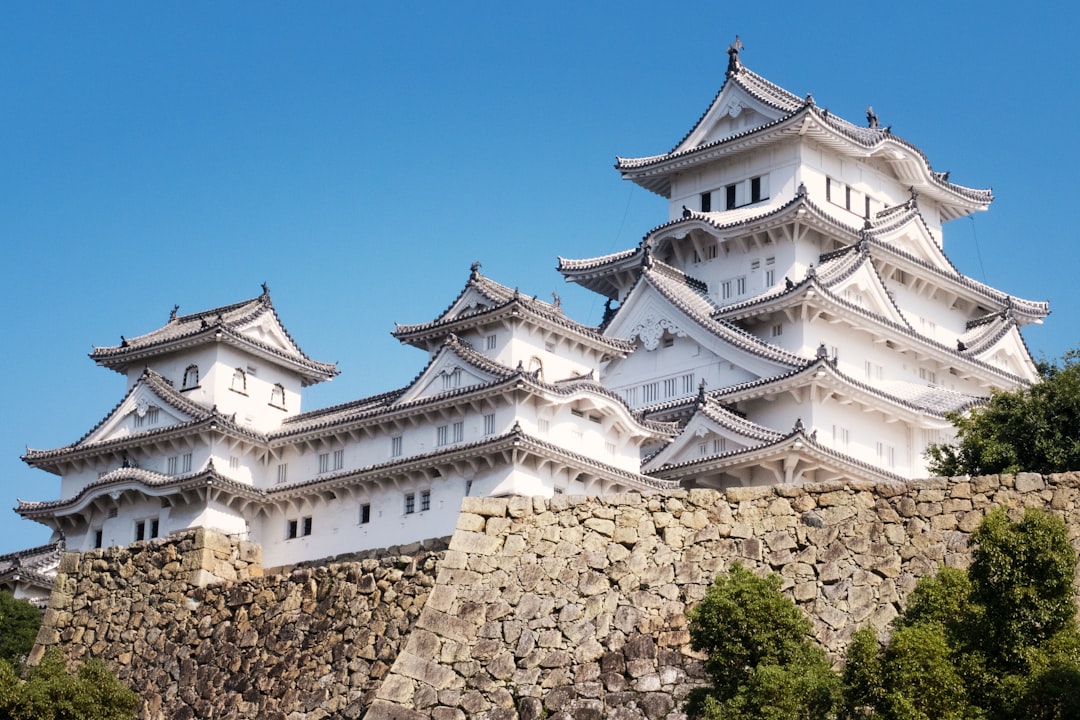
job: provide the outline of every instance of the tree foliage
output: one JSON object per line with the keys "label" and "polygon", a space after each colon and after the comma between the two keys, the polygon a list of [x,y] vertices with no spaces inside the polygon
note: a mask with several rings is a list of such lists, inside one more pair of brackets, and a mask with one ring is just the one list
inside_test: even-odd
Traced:
{"label": "tree foliage", "polygon": [[17,670],[21,667],[24,659],[32,649],[41,623],[41,611],[27,601],[15,599],[11,593],[4,591],[0,593],[0,659],[8,661]]}
{"label": "tree foliage", "polygon": [[844,710],[849,718],[878,718],[886,720],[1029,718],[1033,720],[1080,719],[1080,635],[1076,628],[1075,580],[1076,556],[1063,521],[1040,510],[1029,509],[1014,523],[1001,508],[989,514],[974,534],[973,562],[967,571],[947,567],[918,583],[886,646],[879,646],[872,631],[862,630],[853,637],[844,671]]}
{"label": "tree foliage", "polygon": [[839,698],[839,681],[822,650],[813,640],[811,623],[780,590],[781,580],[776,574],[762,579],[737,563],[728,572],[718,576],[701,603],[689,612],[689,627],[693,649],[707,653],[705,668],[713,687],[693,693],[687,708],[692,716],[713,719],[741,720],[790,718],[816,720],[831,713]]}
{"label": "tree foliage", "polygon": [[1054,473],[1080,469],[1080,350],[1075,349],[1066,353],[1059,362],[1039,364],[1042,382],[1010,392],[995,392],[986,404],[963,414],[955,413],[949,416],[957,431],[956,442],[931,446],[927,451],[931,472],[951,476],[966,474],[976,475],[1027,471],[1043,473]]}
{"label": "tree foliage", "polygon": [[74,674],[68,674],[63,656],[57,648],[51,648],[37,665],[30,668],[25,681],[20,680],[9,663],[0,659],[0,720],[132,720],[137,710],[140,696],[124,686],[111,674],[100,660],[90,659],[80,665]]}

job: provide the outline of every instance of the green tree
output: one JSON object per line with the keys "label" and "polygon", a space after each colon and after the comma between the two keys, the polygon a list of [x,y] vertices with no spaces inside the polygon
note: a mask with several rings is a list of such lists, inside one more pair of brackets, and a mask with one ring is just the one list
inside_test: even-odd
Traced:
{"label": "green tree", "polygon": [[1022,471],[1053,473],[1080,469],[1080,350],[1075,349],[1066,353],[1059,362],[1038,364],[1042,381],[1032,386],[1008,392],[995,392],[986,404],[972,409],[965,414],[955,413],[949,416],[957,431],[956,442],[931,446],[927,452],[931,471],[943,475],[1012,473]]}
{"label": "green tree", "polygon": [[839,700],[839,679],[831,667],[823,651],[813,640],[811,623],[782,591],[779,576],[760,577],[736,563],[728,572],[718,576],[702,601],[688,613],[692,648],[707,653],[705,668],[713,686],[692,693],[686,710],[695,718],[735,720],[794,719],[817,720],[830,715]]}
{"label": "green tree", "polygon": [[990,512],[973,535],[973,562],[967,571],[945,567],[935,576],[921,580],[910,596],[905,611],[895,622],[889,643],[882,648],[870,629],[855,633],[844,670],[844,710],[848,718],[880,718],[884,720],[921,720],[925,718],[1062,720],[1080,717],[1080,639],[1075,620],[1075,590],[1076,556],[1063,520],[1040,510],[1028,509],[1018,521],[1010,521],[1003,509]]}
{"label": "green tree", "polygon": [[19,670],[24,659],[32,649],[41,621],[41,612],[29,602],[15,599],[10,592],[0,591],[0,659],[6,660]]}
{"label": "green tree", "polygon": [[0,720],[130,720],[135,716],[139,702],[139,696],[124,686],[108,671],[100,660],[90,659],[80,665],[74,674],[68,673],[63,655],[57,648],[52,648],[44,655],[39,664],[29,669],[27,680],[20,681],[8,663],[0,660]]}

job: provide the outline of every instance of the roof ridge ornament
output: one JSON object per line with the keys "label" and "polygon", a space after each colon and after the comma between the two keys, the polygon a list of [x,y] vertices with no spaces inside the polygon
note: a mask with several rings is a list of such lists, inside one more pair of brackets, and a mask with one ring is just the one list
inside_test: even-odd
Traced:
{"label": "roof ridge ornament", "polygon": [[878,116],[874,112],[872,105],[869,105],[866,110],[866,116],[869,129],[878,129],[879,125]]}
{"label": "roof ridge ornament", "polygon": [[270,293],[268,283],[265,282],[261,283],[262,293],[262,298],[268,298]]}
{"label": "roof ridge ornament", "polygon": [[815,100],[811,92],[807,94],[804,101],[806,106],[815,107]]}
{"label": "roof ridge ornament", "polygon": [[739,35],[736,35],[735,40],[726,51],[729,57],[727,72],[729,76],[738,72],[741,67],[739,56],[739,52],[745,47],[740,39]]}
{"label": "roof ridge ornament", "polygon": [[470,267],[470,280],[477,280],[480,276],[479,270],[483,265],[478,261],[474,261]]}
{"label": "roof ridge ornament", "polygon": [[175,303],[169,315],[169,322],[175,322],[180,305]]}

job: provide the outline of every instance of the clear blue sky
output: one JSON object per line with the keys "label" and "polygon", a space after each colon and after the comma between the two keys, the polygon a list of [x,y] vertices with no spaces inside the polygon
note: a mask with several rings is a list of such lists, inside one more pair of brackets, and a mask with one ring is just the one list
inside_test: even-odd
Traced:
{"label": "clear blue sky", "polygon": [[[393,322],[426,322],[444,309],[467,280],[470,263],[479,259],[487,276],[546,298],[557,288],[575,319],[597,323],[602,304],[555,273],[556,256],[589,257],[629,247],[666,218],[663,200],[619,179],[613,159],[668,151],[696,121],[723,81],[728,44],[740,33],[745,65],[797,94],[813,93],[818,104],[859,123],[867,105],[961,185],[993,188],[997,199],[989,212],[946,225],[945,248],[963,272],[1021,297],[1051,301],[1052,316],[1024,336],[1036,357],[1055,357],[1077,344],[1080,299],[1074,258],[1080,52],[1074,37],[1080,11],[1066,3],[912,2],[897,4],[634,2],[212,2],[10,3],[0,26],[0,238],[4,247],[5,399],[0,430],[0,507],[58,496],[59,479],[20,462],[25,447],[52,448],[76,441],[122,398],[124,379],[88,360],[89,349],[161,326],[175,303],[188,313],[258,295],[265,280],[287,328],[313,358],[340,362],[341,377],[311,390],[304,407],[311,409],[405,385],[427,359],[390,338]],[[0,509],[0,553],[45,542],[49,531]]]}

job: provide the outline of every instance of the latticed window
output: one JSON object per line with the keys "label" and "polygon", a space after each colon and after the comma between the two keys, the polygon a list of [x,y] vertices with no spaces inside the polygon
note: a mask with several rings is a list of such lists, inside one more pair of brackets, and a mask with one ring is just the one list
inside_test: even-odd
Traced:
{"label": "latticed window", "polygon": [[199,385],[199,369],[197,365],[191,364],[185,370],[182,385],[182,389],[188,389],[196,387]]}

